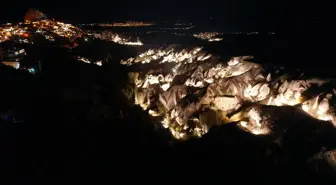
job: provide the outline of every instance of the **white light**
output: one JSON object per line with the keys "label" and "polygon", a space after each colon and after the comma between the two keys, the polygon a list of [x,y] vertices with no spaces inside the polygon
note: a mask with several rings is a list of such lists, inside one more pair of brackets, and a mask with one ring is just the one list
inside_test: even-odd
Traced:
{"label": "white light", "polygon": [[246,128],[247,126],[247,122],[245,121],[240,121],[240,124],[241,126]]}
{"label": "white light", "polygon": [[167,84],[164,84],[160,87],[165,91],[167,91],[169,89],[170,85],[169,83],[165,83]]}

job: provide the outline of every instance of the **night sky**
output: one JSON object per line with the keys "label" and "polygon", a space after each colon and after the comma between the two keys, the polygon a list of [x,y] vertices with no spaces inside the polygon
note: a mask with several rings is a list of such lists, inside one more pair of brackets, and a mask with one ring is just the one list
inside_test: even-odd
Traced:
{"label": "night sky", "polygon": [[47,1],[27,0],[25,1],[19,0],[5,3],[0,12],[0,23],[22,20],[25,13],[29,8],[36,8],[47,14],[47,16],[63,21],[75,23],[105,22],[123,20],[139,20],[152,21],[175,20],[179,19],[205,23],[207,24],[214,23],[224,27],[228,27],[232,29],[244,29],[248,28],[257,29],[270,29],[304,22],[308,22],[317,19],[333,18],[333,10],[331,5],[320,2],[311,3],[303,1],[281,1],[259,0],[206,0],[202,3],[197,3],[202,1],[180,0],[151,1],[135,0],[125,0],[119,1],[113,0],[105,1],[100,0],[88,1],[73,1],[69,0]]}

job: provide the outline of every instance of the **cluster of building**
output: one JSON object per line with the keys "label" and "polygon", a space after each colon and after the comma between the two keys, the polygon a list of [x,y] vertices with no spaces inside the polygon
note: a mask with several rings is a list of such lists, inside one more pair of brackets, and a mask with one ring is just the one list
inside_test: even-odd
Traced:
{"label": "cluster of building", "polygon": [[31,9],[27,13],[24,18],[24,22],[20,22],[16,24],[9,23],[1,26],[0,29],[0,62],[5,65],[10,66],[16,69],[25,69],[30,72],[35,73],[35,69],[27,68],[27,70],[25,66],[20,66],[20,62],[27,54],[25,49],[26,45],[24,44],[34,44],[36,40],[37,36],[42,36],[46,39],[50,41],[55,41],[56,37],[65,38],[71,43],[75,44],[74,40],[77,38],[82,37],[83,33],[80,29],[70,24],[67,24],[53,20],[46,19],[46,15],[37,10]]}
{"label": "cluster of building", "polygon": [[[5,65],[10,66],[16,69],[19,69],[20,67],[20,60],[27,55],[25,48],[22,45],[14,43],[15,42],[3,42],[5,43],[0,43],[0,62]],[[18,32],[14,30],[17,30],[13,27],[7,29],[8,33],[10,33],[6,35],[11,35],[12,38],[15,33],[18,36],[22,36],[22,35],[27,32]]]}
{"label": "cluster of building", "polygon": [[203,33],[199,33],[192,35],[195,37],[199,39],[206,40],[210,42],[219,41],[223,40],[223,38],[221,38],[222,34],[223,33],[215,32],[201,32]]}
{"label": "cluster of building", "polygon": [[[249,56],[239,57],[232,57],[227,63],[223,63],[215,57],[197,48],[179,51],[169,49],[149,50],[135,58],[121,61],[122,65],[147,65],[146,69],[139,67],[140,71],[130,73],[134,88],[135,104],[139,105],[157,120],[161,119],[162,126],[170,130],[173,136],[178,139],[185,139],[191,136],[203,136],[213,125],[231,122],[237,122],[239,127],[256,135],[267,135],[273,133],[272,116],[268,116],[267,110],[261,107],[292,106],[300,108],[316,119],[327,121],[336,127],[336,109],[331,105],[336,94],[336,90],[321,93],[308,99],[303,99],[303,94],[312,88],[324,85],[327,81],[316,79],[292,79],[287,81],[278,76],[272,79],[273,74],[266,75],[261,65],[248,61],[254,57]],[[251,102],[251,106],[244,107],[245,102]]]}
{"label": "cluster of building", "polygon": [[26,15],[24,21],[16,24],[5,24],[0,27],[0,43],[5,41],[14,39],[19,40],[24,43],[29,43],[29,38],[35,34],[39,34],[44,36],[47,40],[54,41],[54,37],[57,36],[66,38],[70,40],[83,36],[83,32],[78,28],[70,24],[67,24],[53,20],[47,19],[46,18],[45,14],[37,10],[30,9]]}
{"label": "cluster of building", "polygon": [[34,73],[36,72],[34,68],[25,66],[21,66],[21,61],[27,54],[25,49],[24,48],[16,47],[12,47],[5,50],[0,46],[0,63],[7,66],[11,67],[15,69],[21,69],[29,71],[30,73]]}
{"label": "cluster of building", "polygon": [[83,33],[80,29],[70,24],[66,24],[62,22],[60,22],[53,20],[43,20],[39,21],[31,22],[30,25],[36,29],[36,33],[39,33],[47,37],[53,37],[48,33],[53,33],[57,35],[58,36],[66,38],[72,40],[77,38],[82,37]]}
{"label": "cluster of building", "polygon": [[25,39],[29,37],[29,28],[28,26],[23,24],[24,23],[18,23],[20,24],[13,25],[9,23],[9,24],[2,25],[0,28],[0,43],[9,40],[14,37],[16,36],[20,39]]}

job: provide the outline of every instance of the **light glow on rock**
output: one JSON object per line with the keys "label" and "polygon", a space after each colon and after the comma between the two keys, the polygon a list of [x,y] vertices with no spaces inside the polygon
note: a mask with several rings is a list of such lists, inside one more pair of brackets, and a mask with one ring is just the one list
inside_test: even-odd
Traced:
{"label": "light glow on rock", "polygon": [[[144,65],[163,66],[159,68],[136,72],[131,78],[134,83],[135,93],[135,104],[140,105],[145,111],[150,107],[149,113],[153,116],[160,116],[151,108],[160,105],[163,115],[161,123],[163,127],[169,129],[173,136],[177,139],[186,139],[190,136],[195,136],[200,137],[208,132],[213,124],[232,122],[238,121],[240,127],[245,130],[255,135],[266,135],[271,133],[269,126],[270,119],[262,116],[259,108],[253,108],[248,111],[243,109],[238,113],[235,112],[239,110],[246,101],[250,103],[277,106],[295,106],[301,104],[302,109],[313,117],[322,120],[334,122],[334,109],[332,109],[329,102],[333,95],[329,94],[322,99],[316,97],[311,100],[303,101],[302,94],[315,85],[320,86],[328,82],[316,79],[304,80],[280,81],[274,82],[271,78],[271,73],[264,74],[264,70],[261,65],[247,61],[253,58],[252,56],[232,57],[226,64],[220,61],[210,54],[204,52],[200,46],[195,48],[179,50],[174,48],[164,49],[152,49],[140,54],[136,57],[121,61],[121,64],[129,66],[134,65]],[[236,113],[229,118],[227,117],[232,113]]]}

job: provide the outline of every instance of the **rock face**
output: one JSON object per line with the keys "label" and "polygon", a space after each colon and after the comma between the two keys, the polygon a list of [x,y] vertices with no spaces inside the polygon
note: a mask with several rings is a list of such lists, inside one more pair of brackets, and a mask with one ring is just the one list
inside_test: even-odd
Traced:
{"label": "rock face", "polygon": [[187,92],[187,88],[184,86],[173,86],[173,87],[159,95],[159,99],[163,106],[168,110],[172,110],[177,104],[180,100],[186,96]]}
{"label": "rock face", "polygon": [[[334,118],[335,113],[332,104],[332,99],[335,92],[320,94],[308,100],[303,101],[302,95],[309,89],[314,86],[321,86],[328,81],[313,79],[308,79],[288,80],[281,76],[273,80],[271,72],[267,74],[260,64],[250,62],[251,56],[237,57],[233,57],[226,63],[220,61],[215,57],[202,51],[202,47],[179,51],[172,49],[149,50],[135,58],[131,58],[120,63],[129,66],[136,64],[149,66],[146,71],[143,68],[131,76],[135,89],[135,103],[141,106],[144,110],[148,110],[151,115],[157,117],[162,117],[162,123],[164,127],[169,128],[172,134],[178,139],[184,139],[190,136],[201,136],[207,132],[212,125],[235,121],[242,121],[238,123],[242,128],[256,135],[269,134],[273,131],[271,127],[272,118],[267,117],[263,111],[257,107],[249,108],[245,104],[257,104],[277,106],[296,106],[306,112],[311,116],[321,120],[327,121],[336,122]],[[159,112],[158,107],[162,107]],[[149,68],[153,65],[153,69]]]}
{"label": "rock face", "polygon": [[334,151],[327,151],[324,155],[325,158],[328,163],[336,173],[336,150],[332,150]]}
{"label": "rock face", "polygon": [[25,22],[32,22],[41,20],[46,18],[46,15],[38,10],[34,9],[29,9],[27,13],[25,14],[24,19]]}

